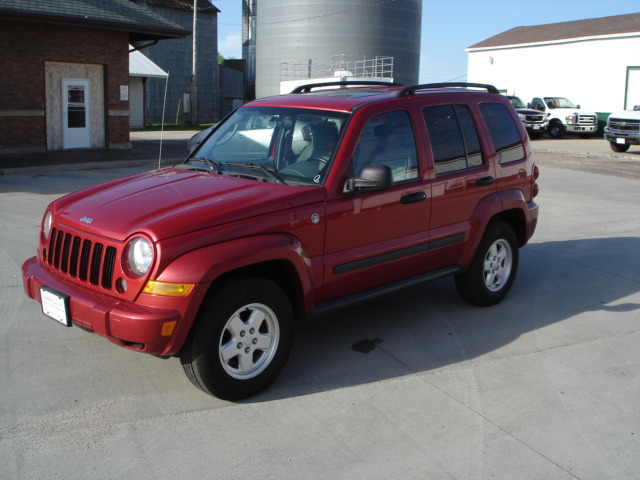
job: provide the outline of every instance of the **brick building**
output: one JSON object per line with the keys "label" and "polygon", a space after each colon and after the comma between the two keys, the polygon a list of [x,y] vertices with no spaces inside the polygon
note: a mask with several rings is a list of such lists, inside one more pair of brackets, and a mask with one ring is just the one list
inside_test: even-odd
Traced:
{"label": "brick building", "polygon": [[73,2],[46,0],[3,0],[0,4],[0,54],[4,60],[0,74],[0,153],[30,152],[71,148],[129,148],[129,43],[180,38],[190,35],[190,31],[159,15],[128,0],[80,0]]}

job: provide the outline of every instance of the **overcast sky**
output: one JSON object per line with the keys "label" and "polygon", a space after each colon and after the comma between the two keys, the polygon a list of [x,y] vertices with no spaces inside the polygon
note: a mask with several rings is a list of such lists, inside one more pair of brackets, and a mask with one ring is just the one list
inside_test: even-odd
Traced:
{"label": "overcast sky", "polygon": [[[438,2],[432,0],[423,0],[421,44],[420,83],[452,81],[462,81],[466,80],[467,64],[466,48],[483,40],[515,27],[537,25],[640,12],[640,0],[454,0]],[[222,12],[218,15],[219,51],[226,58],[242,58],[241,43],[241,0],[213,0],[213,4]],[[531,67],[544,68],[543,64]],[[524,58],[522,66],[527,66]],[[374,3],[380,0],[369,0]]]}

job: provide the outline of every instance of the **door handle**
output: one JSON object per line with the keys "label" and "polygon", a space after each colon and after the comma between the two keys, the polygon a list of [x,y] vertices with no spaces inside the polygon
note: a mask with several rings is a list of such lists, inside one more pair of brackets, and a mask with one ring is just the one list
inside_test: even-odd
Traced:
{"label": "door handle", "polygon": [[420,192],[415,192],[403,195],[401,198],[401,203],[404,204],[408,204],[415,203],[426,200],[426,193],[422,191],[418,191]]}
{"label": "door handle", "polygon": [[487,176],[477,179],[475,183],[477,187],[478,186],[486,186],[491,185],[493,184],[495,180],[493,176]]}

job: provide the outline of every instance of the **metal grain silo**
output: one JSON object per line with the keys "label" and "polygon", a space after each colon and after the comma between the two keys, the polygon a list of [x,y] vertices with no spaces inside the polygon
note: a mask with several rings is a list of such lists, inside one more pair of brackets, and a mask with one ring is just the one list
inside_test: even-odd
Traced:
{"label": "metal grain silo", "polygon": [[422,0],[308,0],[257,0],[256,19],[256,98],[280,93],[280,82],[301,75],[313,79],[324,76],[320,74],[322,64],[331,71],[333,76],[360,76],[374,68],[388,69],[391,58],[393,80],[405,84],[414,84],[418,82],[421,27]]}

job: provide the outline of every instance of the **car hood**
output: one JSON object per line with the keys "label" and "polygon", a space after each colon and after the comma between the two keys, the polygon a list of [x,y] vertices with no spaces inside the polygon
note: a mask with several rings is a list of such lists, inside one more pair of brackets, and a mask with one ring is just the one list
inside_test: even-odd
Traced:
{"label": "car hood", "polygon": [[523,114],[530,115],[545,115],[545,113],[538,110],[526,108],[517,108],[516,111]]}
{"label": "car hood", "polygon": [[181,169],[169,168],[144,173],[84,189],[57,200],[53,207],[56,221],[76,229],[122,241],[135,232],[147,232],[155,241],[202,229],[320,201],[324,200],[324,189],[320,187],[297,187]]}
{"label": "car hood", "polygon": [[626,111],[615,112],[609,115],[609,118],[636,119],[640,119],[640,110],[624,110]]}

